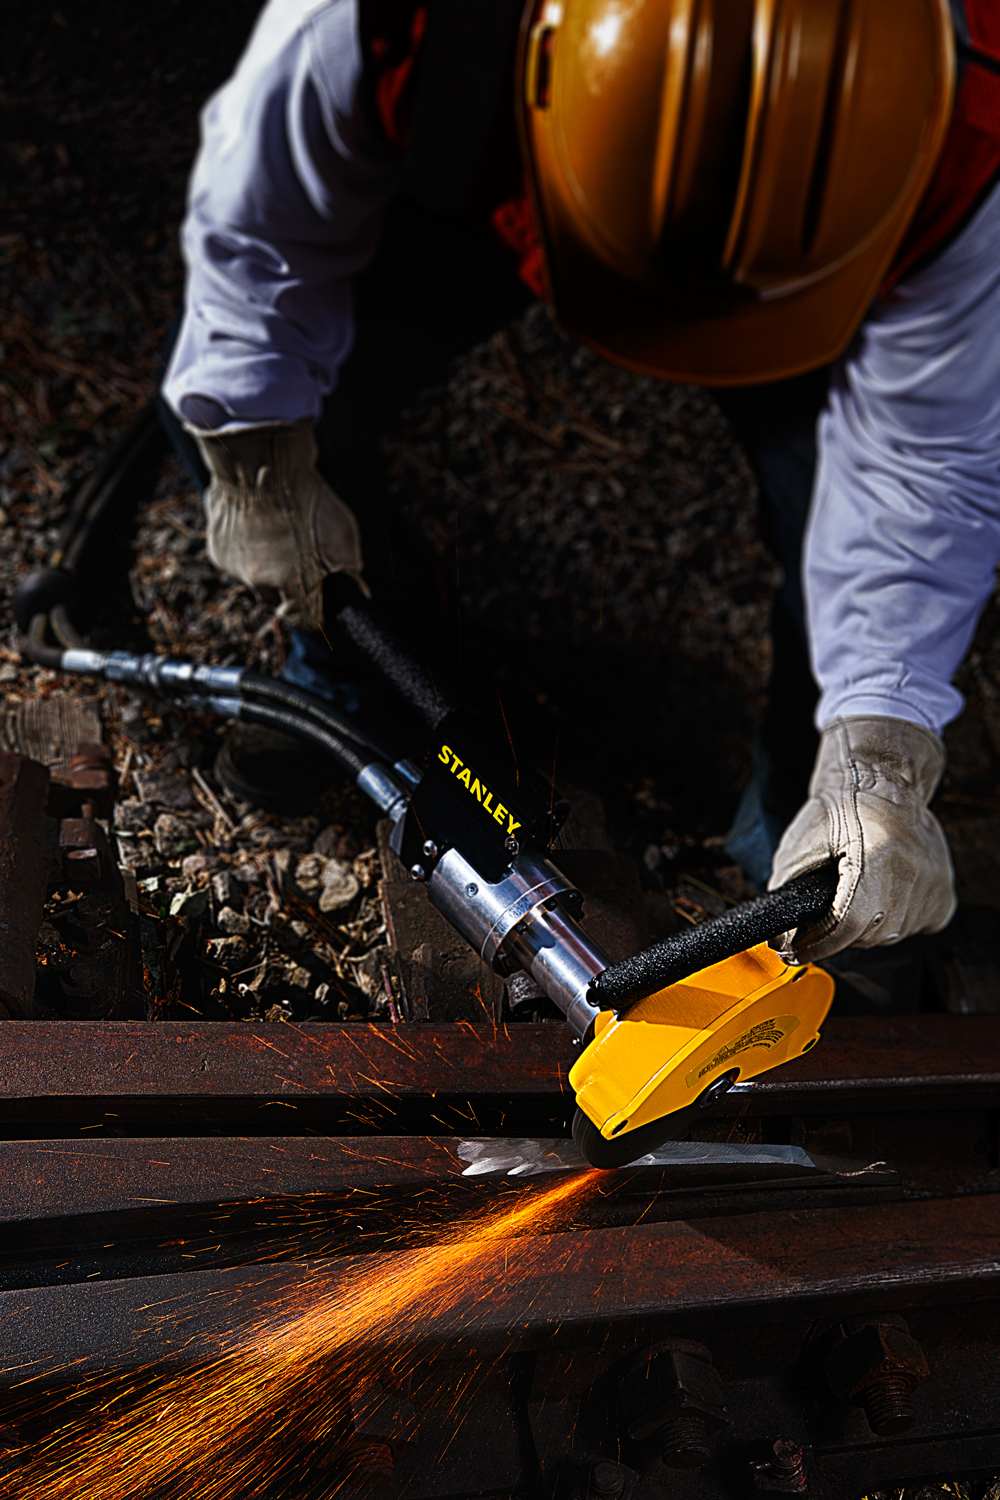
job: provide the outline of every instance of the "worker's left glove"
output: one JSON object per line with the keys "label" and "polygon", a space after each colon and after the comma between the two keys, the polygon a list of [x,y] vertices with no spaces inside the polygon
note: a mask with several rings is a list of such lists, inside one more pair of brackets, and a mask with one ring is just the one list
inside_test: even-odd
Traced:
{"label": "worker's left glove", "polygon": [[310,424],[259,426],[217,436],[193,433],[212,480],[204,496],[207,527],[207,553],[214,566],[281,604],[289,625],[307,631],[319,630],[323,621],[322,584],[328,574],[340,571],[354,577],[365,594],[360,535],[355,517],[316,470],[317,446]]}
{"label": "worker's left glove", "polygon": [[829,915],[816,924],[787,932],[773,942],[787,962],[800,964],[829,956],[849,946],[864,948],[894,943],[913,934],[938,932],[952,919],[956,905],[953,867],[943,829],[927,806],[944,770],[945,754],[941,739],[929,730],[897,718],[857,716],[835,720],[823,732],[810,787],[810,798],[784,833],[775,856],[769,890],[830,861],[839,861],[839,878]]}

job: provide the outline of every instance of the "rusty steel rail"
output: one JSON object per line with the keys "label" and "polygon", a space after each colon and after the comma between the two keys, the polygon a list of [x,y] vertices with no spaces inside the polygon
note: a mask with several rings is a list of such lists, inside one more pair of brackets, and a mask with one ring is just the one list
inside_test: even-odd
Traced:
{"label": "rusty steel rail", "polygon": [[[395,1194],[430,1185],[481,1189],[532,1190],[550,1185],[554,1177],[569,1169],[553,1166],[528,1177],[506,1177],[503,1169],[470,1177],[461,1137],[389,1136],[299,1137],[279,1136],[238,1138],[155,1138],[59,1139],[0,1142],[0,1226],[22,1226],[50,1219],[114,1214],[121,1216],[159,1207],[165,1215],[191,1206],[267,1202],[282,1198],[310,1200],[382,1190]],[[787,1188],[839,1188],[849,1193],[897,1192],[900,1176],[885,1164],[856,1162],[803,1154],[798,1161],[697,1161],[619,1169],[597,1202],[609,1214],[630,1193],[669,1198],[699,1192],[783,1191]],[[570,1141],[551,1143],[563,1147],[582,1168]]]}
{"label": "rusty steel rail", "polygon": [[[685,1221],[502,1239],[484,1247],[475,1262],[475,1280],[459,1298],[416,1300],[407,1317],[406,1340],[415,1347],[456,1347],[464,1341],[522,1349],[605,1341],[619,1330],[621,1351],[634,1341],[636,1324],[651,1342],[694,1320],[738,1311],[741,1318],[836,1315],[847,1301],[854,1310],[917,1307],[945,1296],[951,1303],[995,1297],[1000,1289],[1000,1195],[979,1198],[820,1209],[796,1214],[794,1228],[774,1213],[745,1214],[692,1224]],[[309,1261],[292,1265],[239,1267],[0,1293],[0,1385],[100,1370],[193,1365],[223,1350],[254,1345],[264,1312],[299,1312],[311,1299],[336,1305],[356,1276],[372,1277],[380,1266],[401,1279],[424,1252],[406,1249],[380,1255]]]}
{"label": "rusty steel rail", "polygon": [[[577,1051],[562,1024],[514,1024],[501,1029],[464,1023],[392,1025],[353,1024],[277,1025],[40,1021],[0,1026],[0,1120],[22,1118],[33,1104],[40,1115],[55,1101],[74,1101],[83,1107],[110,1100],[202,1101],[205,1105],[230,1101],[430,1098],[434,1096],[571,1097],[567,1077]],[[1000,1015],[930,1015],[882,1017],[832,1017],[824,1024],[822,1044],[803,1057],[735,1089],[712,1108],[717,1118],[750,1113],[786,1114],[819,1109],[971,1108],[1000,1101]]]}
{"label": "rusty steel rail", "polygon": [[226,1139],[222,1150],[219,1139],[62,1139],[0,1142],[0,1225],[50,1218],[118,1213],[158,1206],[177,1208],[187,1205],[299,1195],[333,1194],[383,1187],[411,1187],[460,1177],[462,1168],[448,1139],[367,1137],[334,1139],[267,1137]]}
{"label": "rusty steel rail", "polygon": [[[730,1500],[769,1490],[768,1470],[749,1470],[778,1438],[800,1453],[805,1486],[806,1500],[844,1500],[912,1478],[987,1472],[1000,1453],[1000,1386],[993,1367],[1000,1331],[1000,1015],[832,1018],[820,1046],[796,1062],[737,1089],[705,1117],[705,1140],[793,1145],[803,1153],[788,1164],[630,1167],[586,1186],[573,1171],[518,1180],[465,1176],[462,1138],[565,1135],[574,1045],[560,1024],[275,1025],[9,1021],[0,1026],[0,1381],[10,1411],[46,1403],[88,1376],[196,1380],[198,1367],[228,1351],[257,1358],[282,1320],[317,1312],[318,1342],[359,1292],[374,1322],[364,1333],[366,1368],[396,1370],[400,1341],[430,1383],[391,1400],[412,1406],[413,1437],[391,1442],[359,1403],[347,1441],[380,1442],[387,1500],[500,1492],[533,1500],[594,1500],[598,1465],[618,1466],[621,1499]],[[822,1361],[849,1339],[879,1348],[918,1339],[914,1426],[903,1437],[876,1433],[854,1397],[837,1396]],[[668,1370],[669,1399],[683,1413],[711,1387],[724,1414],[704,1428],[705,1468],[676,1468],[669,1422],[650,1439],[627,1398],[636,1353]],[[486,1242],[474,1244],[476,1216],[541,1203],[556,1184],[581,1187],[559,1226],[526,1215]],[[493,1373],[455,1425],[453,1395],[480,1367]],[[458,1272],[427,1257],[437,1244],[458,1246]],[[302,1497],[329,1493],[310,1486],[311,1453],[302,1453]],[[839,1355],[852,1390],[872,1375]]]}

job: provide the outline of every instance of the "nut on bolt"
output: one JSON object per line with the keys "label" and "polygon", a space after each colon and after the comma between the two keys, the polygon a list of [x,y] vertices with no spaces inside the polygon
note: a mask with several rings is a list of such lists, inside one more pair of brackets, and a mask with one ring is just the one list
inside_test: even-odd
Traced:
{"label": "nut on bolt", "polygon": [[604,1500],[620,1500],[626,1491],[628,1474],[620,1464],[605,1460],[594,1464],[589,1481],[591,1494]]}
{"label": "nut on bolt", "polygon": [[838,1398],[863,1408],[870,1427],[877,1436],[892,1436],[907,1431],[916,1420],[911,1398],[914,1388],[929,1376],[930,1372],[920,1344],[910,1335],[906,1321],[898,1317],[880,1317],[876,1319],[854,1318],[842,1324],[843,1336],[825,1357],[824,1368],[831,1389]]}
{"label": "nut on bolt", "polygon": [[344,1453],[346,1476],[353,1488],[365,1491],[380,1488],[391,1481],[394,1467],[392,1451],[388,1443],[377,1439],[355,1438],[349,1443]]}
{"label": "nut on bolt", "polygon": [[627,1368],[620,1385],[619,1397],[629,1436],[636,1441],[656,1435],[663,1463],[670,1468],[701,1468],[711,1456],[711,1437],[727,1423],[721,1377],[713,1367],[710,1352],[702,1345],[688,1340],[671,1340],[656,1345]]}
{"label": "nut on bolt", "polygon": [[755,1492],[776,1493],[808,1495],[808,1476],[803,1448],[791,1439],[779,1438],[771,1445],[771,1457],[768,1461],[753,1465],[753,1480]]}
{"label": "nut on bolt", "polygon": [[417,1413],[405,1390],[393,1389],[374,1378],[361,1380],[350,1396],[349,1409],[353,1432],[343,1452],[345,1471],[353,1488],[365,1491],[381,1487],[392,1479],[394,1466],[393,1447],[415,1442],[419,1434]]}
{"label": "nut on bolt", "polygon": [[633,1500],[640,1482],[636,1471],[616,1461],[599,1458],[579,1469],[566,1500]]}

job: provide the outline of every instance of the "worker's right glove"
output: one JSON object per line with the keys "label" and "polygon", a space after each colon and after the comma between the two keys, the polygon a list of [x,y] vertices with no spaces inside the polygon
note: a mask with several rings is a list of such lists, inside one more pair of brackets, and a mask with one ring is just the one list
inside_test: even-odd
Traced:
{"label": "worker's right glove", "polygon": [[775,856],[769,887],[774,889],[797,876],[832,861],[839,861],[839,879],[829,915],[817,924],[787,932],[773,942],[787,962],[798,964],[825,958],[849,946],[864,948],[893,943],[916,933],[940,931],[950,920],[956,907],[953,867],[943,829],[927,805],[944,771],[945,753],[941,739],[929,730],[894,717],[858,716],[835,720],[823,732],[810,787],[810,797],[784,833]]}
{"label": "worker's right glove", "polygon": [[355,578],[363,592],[369,592],[363,580],[360,532],[354,515],[316,470],[317,445],[309,423],[265,425],[216,436],[197,431],[193,432],[212,479],[204,497],[207,526],[207,553],[214,566],[282,605],[285,618],[291,626],[307,631],[318,631],[323,624],[322,585],[327,574],[341,571]]}

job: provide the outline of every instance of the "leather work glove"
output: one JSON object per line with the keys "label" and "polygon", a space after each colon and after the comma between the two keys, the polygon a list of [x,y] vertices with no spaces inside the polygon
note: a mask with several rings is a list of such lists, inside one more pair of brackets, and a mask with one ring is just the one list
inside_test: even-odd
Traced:
{"label": "leather work glove", "polygon": [[943,830],[927,806],[944,770],[945,754],[941,739],[930,730],[896,718],[859,716],[835,720],[823,732],[806,803],[784,833],[775,857],[769,890],[830,861],[839,860],[839,879],[829,915],[819,923],[782,934],[772,944],[787,962],[800,964],[825,958],[849,946],[863,948],[891,944],[916,933],[940,931],[951,919],[957,905],[951,857]]}
{"label": "leather work glove", "polygon": [[207,553],[214,566],[283,606],[283,615],[292,627],[312,632],[323,626],[322,585],[327,574],[341,571],[353,577],[366,595],[359,528],[353,514],[321,477],[315,466],[317,446],[310,424],[260,426],[218,436],[193,432],[212,479],[204,497],[207,526]]}

